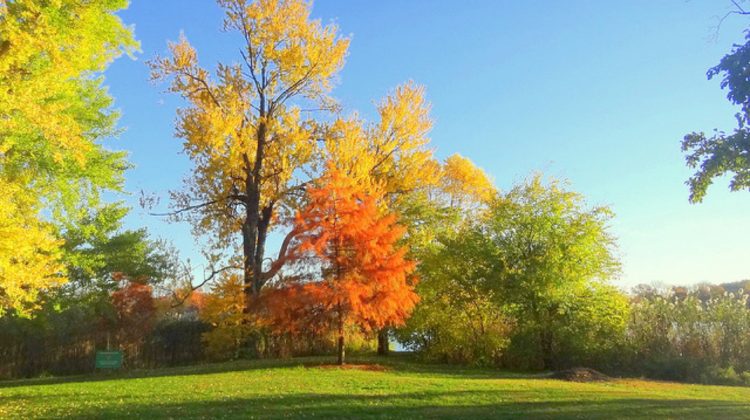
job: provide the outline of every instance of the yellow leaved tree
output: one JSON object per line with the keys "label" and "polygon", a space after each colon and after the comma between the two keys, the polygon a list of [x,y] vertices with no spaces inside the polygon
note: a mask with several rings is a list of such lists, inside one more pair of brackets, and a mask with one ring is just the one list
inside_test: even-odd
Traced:
{"label": "yellow leaved tree", "polygon": [[432,127],[432,121],[429,115],[430,107],[425,98],[424,87],[408,82],[398,87],[378,104],[379,122],[367,124],[356,116],[348,119],[339,119],[332,126],[329,132],[330,138],[325,144],[329,162],[333,162],[337,168],[349,176],[362,180],[364,184],[376,184],[385,192],[386,204],[396,211],[401,198],[410,193],[424,190],[438,184],[440,173],[439,165],[428,147],[429,143],[428,133]]}
{"label": "yellow leaved tree", "polygon": [[247,307],[263,286],[281,267],[280,261],[264,266],[266,238],[277,221],[278,212],[303,193],[306,180],[319,153],[319,123],[310,116],[312,110],[330,111],[336,107],[328,95],[336,75],[343,65],[349,41],[339,36],[335,25],[323,26],[320,21],[310,19],[310,5],[303,0],[218,0],[226,12],[225,28],[239,33],[243,39],[238,62],[219,65],[213,75],[199,65],[196,52],[184,36],[177,42],[170,45],[171,57],[158,57],[151,62],[153,78],[170,80],[170,90],[183,96],[190,104],[178,113],[177,133],[184,141],[184,149],[196,166],[183,191],[173,193],[174,216],[179,219],[183,216],[191,221],[197,234],[210,234],[217,249],[222,249],[235,242],[239,232]]}

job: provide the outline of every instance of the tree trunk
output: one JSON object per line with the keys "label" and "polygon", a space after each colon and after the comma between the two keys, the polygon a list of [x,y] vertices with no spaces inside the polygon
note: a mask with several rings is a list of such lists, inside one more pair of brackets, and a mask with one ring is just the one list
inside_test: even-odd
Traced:
{"label": "tree trunk", "polygon": [[271,218],[273,214],[273,203],[270,203],[261,209],[257,229],[257,243],[255,248],[254,265],[255,270],[253,274],[253,288],[256,298],[265,282],[263,275],[263,263],[265,252],[265,246]]}
{"label": "tree trunk", "polygon": [[[254,280],[254,276],[257,270],[255,270],[257,233],[258,222],[257,211],[254,211],[251,203],[248,203],[246,211],[246,218],[242,228],[243,240],[243,262],[244,280],[243,278],[245,297],[245,313],[249,312],[254,298],[257,294],[256,286]],[[249,200],[252,200],[251,194],[248,194]]]}
{"label": "tree trunk", "polygon": [[377,340],[378,341],[377,352],[378,355],[387,356],[389,353],[389,331],[387,327],[385,327],[378,331]]}
{"label": "tree trunk", "polygon": [[337,361],[338,365],[344,365],[345,363],[345,346],[343,333],[340,333],[338,340],[337,350],[338,356]]}
{"label": "tree trunk", "polygon": [[[260,207],[261,197],[260,184],[266,138],[266,123],[260,122],[257,131],[257,143],[254,163],[251,169],[249,159],[245,157],[245,192],[247,201],[245,208],[246,212],[242,230],[243,239],[244,274],[245,300],[244,312],[249,313],[255,300],[258,296],[262,285],[262,264],[266,238],[266,233],[270,217],[265,222]],[[265,117],[265,100],[261,97],[261,117]]]}
{"label": "tree trunk", "polygon": [[338,359],[337,361],[339,365],[344,365],[345,361],[345,352],[344,329],[344,322],[343,315],[341,311],[341,304],[339,301],[338,308],[339,312],[338,317],[339,315],[338,324],[338,334],[339,334],[337,346]]}

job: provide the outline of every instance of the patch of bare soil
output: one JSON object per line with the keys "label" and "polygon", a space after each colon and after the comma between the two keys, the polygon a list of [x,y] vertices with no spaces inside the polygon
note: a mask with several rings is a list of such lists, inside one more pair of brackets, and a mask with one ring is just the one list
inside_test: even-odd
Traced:
{"label": "patch of bare soil", "polygon": [[304,364],[305,367],[310,368],[337,369],[335,368],[350,370],[355,370],[374,371],[381,372],[391,370],[388,367],[377,364],[346,364],[342,365],[334,364]]}
{"label": "patch of bare soil", "polygon": [[602,382],[611,380],[610,377],[598,371],[588,368],[578,367],[554,372],[550,374],[549,378],[575,382]]}

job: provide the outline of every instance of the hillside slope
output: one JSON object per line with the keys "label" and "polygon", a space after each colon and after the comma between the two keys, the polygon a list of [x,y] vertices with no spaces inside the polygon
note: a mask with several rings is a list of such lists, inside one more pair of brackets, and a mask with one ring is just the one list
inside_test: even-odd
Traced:
{"label": "hillside slope", "polygon": [[750,418],[750,388],[691,385],[626,379],[597,383],[575,383],[543,378],[539,375],[522,375],[489,370],[456,368],[418,364],[397,357],[386,359],[360,358],[357,362],[367,365],[345,369],[328,366],[316,366],[324,360],[309,358],[284,361],[250,361],[138,372],[126,374],[0,382],[0,418],[92,418],[261,418],[290,417],[401,418],[408,417],[453,418],[551,417],[562,418],[648,418],[661,417],[684,418]]}

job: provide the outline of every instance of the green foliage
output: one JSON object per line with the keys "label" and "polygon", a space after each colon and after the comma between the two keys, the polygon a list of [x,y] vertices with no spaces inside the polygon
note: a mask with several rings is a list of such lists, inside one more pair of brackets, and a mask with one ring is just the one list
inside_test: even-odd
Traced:
{"label": "green foliage", "polygon": [[67,287],[72,289],[91,288],[112,291],[117,287],[119,281],[116,276],[125,277],[133,281],[141,283],[159,284],[176,272],[176,253],[163,241],[150,239],[146,229],[130,230],[122,230],[122,220],[129,210],[118,203],[104,206],[94,211],[89,212],[63,232],[65,255],[71,285]]}
{"label": "green foliage", "polygon": [[495,291],[513,311],[518,324],[508,357],[521,366],[541,368],[557,367],[583,361],[596,355],[586,350],[598,350],[592,340],[603,340],[602,346],[613,345],[611,338],[624,328],[627,308],[625,299],[613,288],[606,286],[606,281],[618,273],[619,265],[613,254],[614,240],[606,229],[612,214],[607,207],[587,208],[579,194],[567,191],[555,180],[546,186],[538,174],[528,182],[514,188],[492,207],[487,232],[502,271]]}
{"label": "green foliage", "polygon": [[485,213],[456,231],[440,235],[435,246],[425,248],[419,268],[421,282],[417,289],[422,299],[406,328],[398,333],[401,340],[432,358],[524,368],[548,368],[585,362],[597,363],[617,345],[625,326],[628,308],[625,296],[605,282],[617,273],[619,265],[613,254],[614,241],[606,229],[612,213],[605,207],[586,208],[580,195],[564,190],[558,182],[544,183],[539,175],[498,197]]}
{"label": "green foliage", "polygon": [[746,36],[747,42],[743,45],[735,45],[731,53],[722,58],[719,64],[707,71],[708,79],[721,75],[721,89],[728,89],[727,98],[734,104],[740,106],[741,111],[735,115],[739,126],[730,134],[715,129],[713,135],[709,136],[702,132],[694,132],[686,135],[682,142],[682,151],[686,153],[686,164],[697,171],[685,182],[690,188],[690,201],[694,203],[701,202],[714,179],[729,173],[733,174],[729,187],[733,191],[750,189],[750,129],[747,125],[750,121],[750,74],[747,70],[750,66],[750,31]]}
{"label": "green foliage", "polygon": [[11,312],[0,318],[0,378],[19,377],[39,375],[42,371],[58,375],[86,372],[91,371],[92,349],[96,347],[104,348],[107,340],[107,333],[114,324],[116,315],[108,295],[103,293],[89,293],[63,296],[57,293],[48,297],[33,318],[20,317]]}
{"label": "green foliage", "polygon": [[[0,0],[0,134],[0,190],[6,203],[0,203],[4,211],[0,213],[0,313],[6,308],[27,312],[35,307],[40,291],[58,286],[65,281],[65,272],[59,262],[59,246],[47,221],[53,219],[63,225],[74,223],[89,209],[99,206],[101,192],[108,190],[120,191],[124,182],[123,173],[129,166],[124,152],[113,152],[104,147],[102,140],[116,134],[117,113],[112,110],[112,99],[103,86],[102,74],[113,60],[125,53],[132,54],[138,47],[131,30],[123,25],[116,12],[128,6],[128,0],[83,1],[71,0]],[[18,235],[19,227],[26,228],[27,235]],[[2,238],[15,244],[12,248],[3,243]]]}

